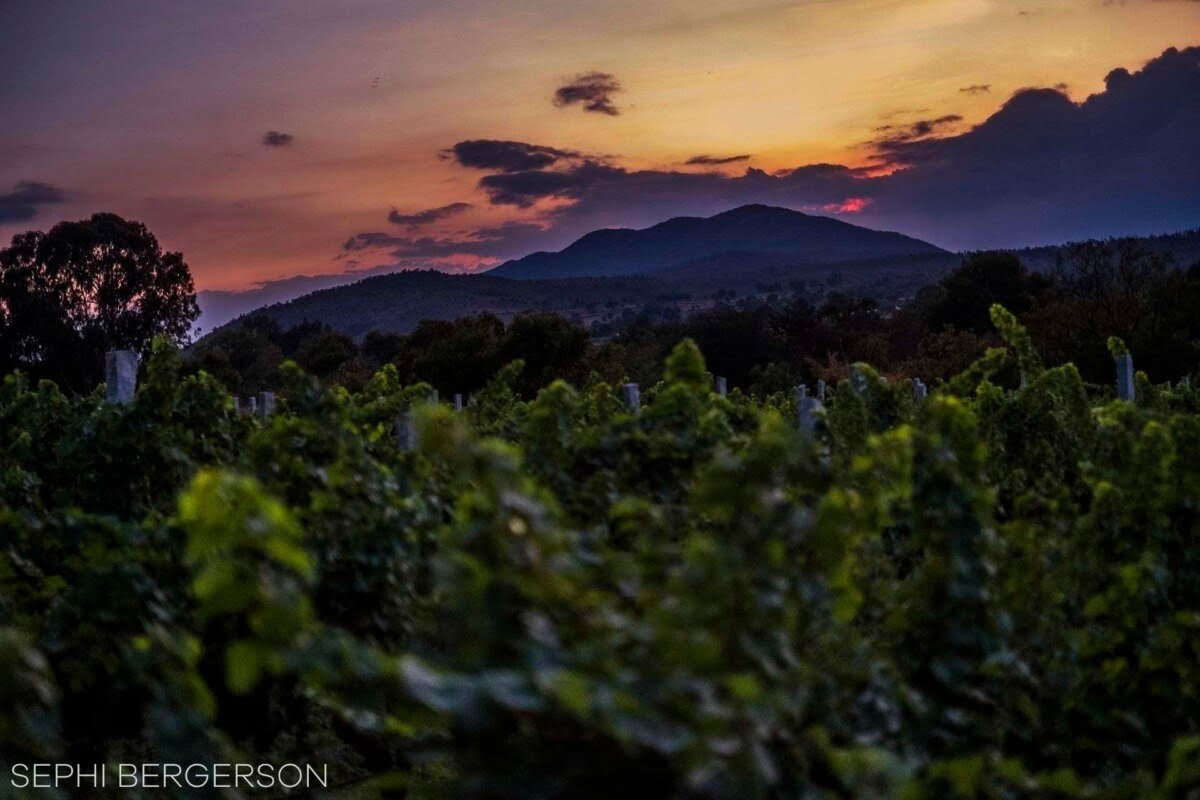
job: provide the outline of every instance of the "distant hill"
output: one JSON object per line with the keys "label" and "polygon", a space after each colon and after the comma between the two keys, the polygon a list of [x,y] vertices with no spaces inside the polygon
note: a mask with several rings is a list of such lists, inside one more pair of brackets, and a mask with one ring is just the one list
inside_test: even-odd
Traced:
{"label": "distant hill", "polygon": [[[961,255],[946,251],[816,263],[801,261],[792,256],[730,251],[698,259],[652,274],[654,278],[679,286],[684,286],[693,293],[724,289],[730,290],[792,282],[836,274],[845,279],[861,293],[873,296],[879,294],[861,283],[883,276],[891,276],[916,288],[936,279],[941,274],[961,264]],[[896,294],[893,290],[882,294]]]}
{"label": "distant hill", "polygon": [[488,312],[507,318],[533,309],[566,313],[649,300],[670,290],[669,284],[650,278],[638,277],[601,279],[587,278],[547,281],[520,281],[488,275],[454,275],[431,270],[392,273],[364,279],[352,284],[316,291],[290,301],[266,306],[253,313],[264,313],[286,327],[309,321],[321,321],[350,336],[358,337],[370,331],[409,332],[422,320],[447,320]]}
{"label": "distant hill", "polygon": [[[1144,246],[1153,251],[1163,253],[1171,257],[1174,268],[1187,268],[1200,262],[1200,228],[1176,233],[1141,237],[1134,237]],[[1014,251],[1030,269],[1044,273],[1054,268],[1060,255],[1070,244],[1027,248]]]}
{"label": "distant hill", "polygon": [[558,253],[539,252],[502,264],[488,273],[497,277],[530,279],[651,274],[693,265],[693,271],[702,270],[704,261],[735,253],[739,267],[752,269],[764,263],[788,263],[799,267],[893,257],[946,255],[947,251],[926,242],[897,233],[872,230],[833,219],[765,205],[747,205],[707,218],[677,217],[645,229],[607,229],[591,232]]}
{"label": "distant hill", "polygon": [[346,285],[356,280],[351,276],[340,274],[311,275],[300,275],[266,282],[253,289],[241,290],[204,290],[197,293],[197,299],[201,314],[196,323],[196,329],[207,332],[251,311],[273,304],[287,301],[323,289]]}
{"label": "distant hill", "polygon": [[[901,302],[961,263],[963,256],[899,234],[877,232],[833,220],[765,206],[746,206],[708,219],[678,218],[642,231],[597,231],[558,254],[536,254],[480,275],[454,275],[431,270],[391,273],[313,292],[293,300],[266,305],[252,313],[265,313],[285,327],[317,320],[356,338],[372,330],[401,333],[412,331],[421,320],[446,320],[488,312],[504,318],[531,311],[556,312],[586,325],[608,326],[647,313],[664,315],[693,313],[737,297],[799,291],[816,301],[830,291],[844,291],[873,297],[884,302]],[[511,275],[521,263],[541,264],[547,269],[605,268],[617,252],[637,253],[647,274],[518,279]],[[1200,261],[1200,229],[1183,233],[1140,238],[1147,247],[1171,254],[1175,265],[1184,268]],[[1049,270],[1066,245],[1015,250],[1032,269]],[[706,231],[708,250],[685,242],[687,230]],[[807,255],[786,250],[809,230]],[[827,237],[847,236],[848,241],[840,246]],[[624,270],[635,261],[625,260],[617,266]],[[768,245],[782,248],[777,251],[763,250]],[[644,247],[643,234],[653,234]]]}
{"label": "distant hill", "polygon": [[[684,314],[708,308],[735,296],[792,291],[800,280],[817,292],[835,289],[884,298],[906,297],[958,263],[956,255],[948,254],[863,262],[850,262],[800,268],[785,262],[740,269],[737,255],[728,256],[727,269],[704,269],[693,263],[670,272],[649,276],[588,277],[545,280],[519,280],[490,274],[458,275],[429,270],[401,272],[363,279],[355,283],[316,291],[290,301],[270,304],[249,313],[268,315],[285,327],[316,320],[356,338],[370,331],[409,333],[422,320],[449,320],[488,312],[507,319],[525,312],[542,311],[555,312],[584,324],[611,321],[652,308],[668,315],[671,307]],[[225,324],[237,325],[245,314]]]}

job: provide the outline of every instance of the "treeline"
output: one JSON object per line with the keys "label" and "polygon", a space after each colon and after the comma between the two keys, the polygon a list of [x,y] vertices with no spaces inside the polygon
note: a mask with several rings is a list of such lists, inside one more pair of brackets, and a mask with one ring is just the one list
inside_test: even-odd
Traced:
{"label": "treeline", "polygon": [[370,332],[359,342],[320,323],[308,322],[284,329],[266,315],[252,315],[236,326],[227,326],[191,348],[186,365],[189,372],[202,370],[220,379],[231,391],[248,393],[279,387],[281,363],[290,359],[321,380],[359,391],[380,367],[391,364],[405,383],[426,382],[445,392],[476,392],[504,365],[521,358],[525,363],[520,389],[527,394],[557,378],[580,378],[594,361],[595,349],[584,329],[555,314],[541,313],[520,316],[507,323],[490,313],[451,321],[423,321],[411,335]]}
{"label": "treeline", "polygon": [[553,314],[529,314],[506,322],[492,315],[423,322],[409,335],[370,332],[359,342],[316,322],[283,329],[265,314],[253,315],[206,338],[189,353],[190,368],[215,374],[231,391],[251,392],[276,386],[280,363],[290,358],[319,379],[357,390],[383,365],[393,364],[404,382],[426,381],[444,393],[475,393],[504,365],[520,358],[525,364],[518,388],[526,398],[557,377],[581,383],[593,375],[613,383],[627,378],[649,386],[661,377],[660,364],[676,342],[688,337],[698,344],[714,373],[727,377],[731,384],[759,397],[804,382],[837,382],[855,361],[874,363],[885,375],[920,377],[927,382],[948,379],[998,343],[987,312],[997,302],[1016,313],[1041,351],[1055,362],[1074,362],[1087,382],[1109,383],[1111,364],[1103,343],[1108,335],[1119,335],[1139,354],[1139,364],[1154,381],[1177,380],[1200,365],[1200,264],[1181,270],[1166,254],[1145,248],[1140,240],[1116,240],[1069,246],[1049,273],[1033,273],[1013,253],[980,253],[965,259],[962,266],[899,307],[885,307],[869,298],[833,291],[814,304],[801,290],[748,298],[670,322],[655,318],[634,319],[610,339],[591,338],[583,327]]}

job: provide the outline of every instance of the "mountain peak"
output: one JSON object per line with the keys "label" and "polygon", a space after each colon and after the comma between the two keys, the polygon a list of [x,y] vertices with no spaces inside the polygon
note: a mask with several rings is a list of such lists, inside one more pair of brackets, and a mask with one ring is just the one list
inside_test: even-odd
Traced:
{"label": "mountain peak", "polygon": [[734,252],[749,267],[757,260],[790,261],[800,266],[905,256],[942,254],[946,252],[931,244],[901,234],[872,230],[834,219],[763,204],[746,204],[709,217],[675,217],[645,229],[608,229],[589,233],[557,253],[540,252],[503,264],[490,271],[492,275],[518,279],[629,275],[651,275]]}
{"label": "mountain peak", "polygon": [[785,218],[803,218],[811,216],[788,208],[758,203],[752,203],[739,206],[716,215],[708,219],[756,218],[762,217]]}

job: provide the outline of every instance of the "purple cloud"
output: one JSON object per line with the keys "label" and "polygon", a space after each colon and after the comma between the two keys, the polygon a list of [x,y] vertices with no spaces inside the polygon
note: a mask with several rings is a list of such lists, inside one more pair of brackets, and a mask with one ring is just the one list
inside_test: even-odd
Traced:
{"label": "purple cloud", "polygon": [[730,156],[714,156],[705,154],[691,157],[684,162],[687,165],[716,166],[748,161],[752,157],[748,154],[742,154]]}
{"label": "purple cloud", "polygon": [[393,207],[387,218],[390,223],[401,226],[416,227],[426,225],[453,216],[463,213],[473,208],[472,204],[464,202],[457,202],[409,214],[403,214]]}
{"label": "purple cloud", "polygon": [[516,141],[483,139],[461,141],[441,153],[443,157],[451,159],[462,166],[476,169],[509,172],[542,169],[563,160],[580,157],[577,152]]}
{"label": "purple cloud", "polygon": [[609,73],[593,71],[578,75],[570,81],[556,89],[554,96],[554,104],[559,108],[577,104],[581,105],[584,111],[613,116],[619,115],[620,112],[613,101],[613,96],[622,90],[622,86],[615,76]]}
{"label": "purple cloud", "polygon": [[267,147],[276,148],[290,146],[294,141],[294,135],[280,131],[270,130],[265,133],[262,138],[262,144]]}
{"label": "purple cloud", "polygon": [[22,181],[15,184],[12,190],[0,195],[0,223],[22,222],[34,218],[42,206],[64,203],[67,195],[61,188],[42,182]]}

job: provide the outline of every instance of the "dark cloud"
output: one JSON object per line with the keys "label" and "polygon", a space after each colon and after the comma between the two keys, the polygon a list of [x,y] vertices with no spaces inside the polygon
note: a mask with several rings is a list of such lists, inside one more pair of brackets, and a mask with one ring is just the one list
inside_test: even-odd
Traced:
{"label": "dark cloud", "polygon": [[972,95],[977,95],[990,92],[991,86],[990,84],[975,84],[962,87],[958,90],[961,93]]}
{"label": "dark cloud", "polygon": [[684,162],[687,165],[723,165],[732,163],[748,161],[752,156],[748,154],[744,154],[729,156],[714,156],[705,154],[695,156]]}
{"label": "dark cloud", "polygon": [[600,181],[627,174],[624,169],[607,165],[593,160],[586,160],[563,170],[527,170],[486,176],[479,181],[479,185],[487,194],[491,203],[499,205],[510,205],[524,208],[530,206],[539,199],[550,198],[578,199],[591,186]]}
{"label": "dark cloud", "polygon": [[422,237],[418,238],[397,236],[381,232],[366,232],[354,235],[342,245],[345,252],[359,252],[368,250],[387,249],[395,258],[406,258],[415,257],[431,259],[438,259],[461,253],[477,255],[474,251],[479,247],[479,243],[472,241],[460,241],[431,237]]}
{"label": "dark cloud", "polygon": [[396,236],[379,232],[358,233],[343,244],[344,252],[357,252],[365,250],[384,248],[388,249],[394,258],[417,258],[436,259],[459,255],[485,256],[493,254],[497,242],[472,238],[412,237]]}
{"label": "dark cloud", "polygon": [[557,88],[554,95],[554,104],[560,108],[576,104],[581,105],[584,111],[616,116],[620,113],[613,100],[613,95],[621,91],[621,85],[614,75],[608,73],[592,71],[577,76],[567,83]]}
{"label": "dark cloud", "polygon": [[66,201],[66,194],[62,189],[46,183],[23,181],[15,184],[12,190],[4,194],[0,194],[0,223],[22,222],[34,218],[38,213],[41,206],[58,204]]}
{"label": "dark cloud", "polygon": [[897,145],[928,137],[943,128],[955,125],[963,120],[961,115],[951,114],[935,118],[919,120],[911,123],[901,124],[890,124],[879,126],[875,130],[882,135],[873,142],[877,149],[885,153]]}
{"label": "dark cloud", "polygon": [[353,235],[343,243],[342,248],[343,252],[356,252],[381,247],[394,246],[411,241],[409,237],[399,236],[385,232],[362,232]]}
{"label": "dark cloud", "polygon": [[264,146],[275,148],[290,146],[294,141],[294,136],[288,133],[272,130],[266,132],[263,136],[261,141]]}
{"label": "dark cloud", "polygon": [[393,207],[387,218],[392,224],[411,227],[426,225],[453,216],[463,213],[473,208],[472,204],[464,202],[456,202],[450,204],[409,214],[403,214]]}
{"label": "dark cloud", "polygon": [[1105,90],[1077,104],[1055,88],[1020,90],[986,121],[961,135],[894,143],[885,156],[902,170],[877,184],[873,211],[917,233],[934,232],[946,243],[974,246],[1167,231],[1200,224],[1200,152],[1193,143],[1200,140],[1200,47],[1181,51],[1171,48],[1133,74],[1128,69],[1115,69],[1106,77]]}
{"label": "dark cloud", "polygon": [[462,166],[478,169],[498,170],[504,172],[542,169],[560,161],[580,157],[577,152],[516,141],[479,139],[461,141],[441,153],[443,157],[452,159]]}
{"label": "dark cloud", "polygon": [[545,230],[543,226],[535,223],[516,221],[508,221],[498,225],[480,228],[474,231],[473,235],[476,239],[487,240],[497,243],[510,243],[513,239],[539,233]]}
{"label": "dark cloud", "polygon": [[423,259],[443,259],[458,256],[468,256],[490,258],[506,253],[514,254],[521,250],[513,250],[513,243],[543,229],[537,224],[518,221],[510,221],[494,226],[480,228],[461,236],[437,237],[421,237],[399,236],[383,232],[367,232],[355,234],[342,244],[342,253],[354,253],[372,250],[386,250],[391,258],[402,260]]}

